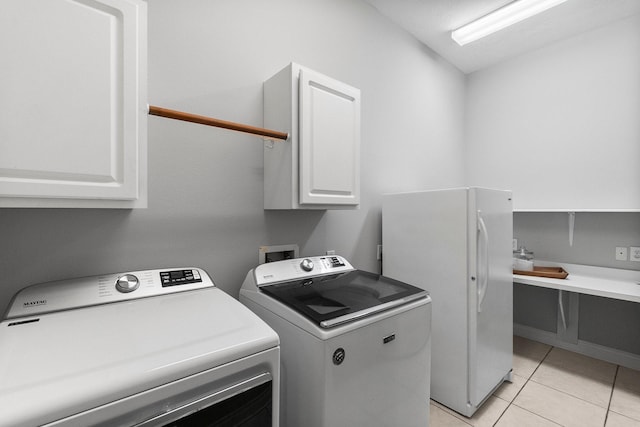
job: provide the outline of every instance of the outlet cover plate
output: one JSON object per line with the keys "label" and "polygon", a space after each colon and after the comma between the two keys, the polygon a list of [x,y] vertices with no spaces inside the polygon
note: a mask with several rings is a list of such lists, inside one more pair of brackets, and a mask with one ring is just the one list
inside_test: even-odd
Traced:
{"label": "outlet cover plate", "polygon": [[628,256],[627,247],[616,247],[616,252],[615,259],[619,261],[626,261],[628,260]]}

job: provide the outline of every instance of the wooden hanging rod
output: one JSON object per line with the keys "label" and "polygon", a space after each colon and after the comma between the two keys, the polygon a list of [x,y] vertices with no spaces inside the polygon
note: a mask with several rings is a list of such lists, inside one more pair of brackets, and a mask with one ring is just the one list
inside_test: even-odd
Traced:
{"label": "wooden hanging rod", "polygon": [[270,139],[287,140],[289,136],[287,133],[252,126],[193,114],[149,105],[149,115],[153,115],[168,118],[206,125],[228,129],[258,135]]}

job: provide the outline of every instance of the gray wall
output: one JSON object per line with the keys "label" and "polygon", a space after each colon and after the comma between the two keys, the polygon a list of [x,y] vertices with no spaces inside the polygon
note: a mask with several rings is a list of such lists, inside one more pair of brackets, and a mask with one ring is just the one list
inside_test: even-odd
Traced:
{"label": "gray wall", "polygon": [[[149,104],[256,125],[262,124],[262,82],[293,60],[362,89],[362,207],[353,211],[304,212],[266,211],[262,209],[262,141],[256,137],[154,117],[149,118],[149,209],[139,210],[0,209],[0,313],[4,310],[14,292],[28,285],[51,280],[126,270],[185,265],[205,267],[218,286],[235,296],[247,271],[257,263],[259,245],[297,243],[303,255],[315,255],[331,248],[348,257],[359,268],[376,272],[375,246],[381,241],[380,197],[387,192],[465,185],[464,142],[465,76],[359,0],[235,0],[154,0],[149,3]],[[631,268],[640,266],[612,262],[614,246],[640,245],[640,214],[577,214],[574,247],[569,249],[565,214],[518,214],[514,218],[514,231],[539,257],[560,261]]]}
{"label": "gray wall", "polygon": [[[537,259],[554,261],[562,263],[579,264],[634,270],[640,270],[640,262],[622,261],[615,261],[615,246],[640,246],[640,213],[594,213],[576,212],[573,246],[569,246],[568,214],[563,212],[553,213],[528,213],[520,212],[514,214],[514,236],[529,249],[533,251]],[[640,317],[640,304],[636,303],[586,295],[579,295],[579,327],[578,338],[585,341],[633,353],[640,355],[640,338],[637,327]],[[557,310],[557,290],[517,284],[514,287],[514,319],[516,323],[555,333]]]}
{"label": "gray wall", "polygon": [[[514,206],[518,208],[518,199],[539,200],[539,204],[532,207],[542,210],[545,201],[559,209],[565,206],[577,208],[585,204],[592,209],[623,209],[629,200],[637,200],[640,180],[640,77],[640,16],[636,15],[521,55],[468,75],[465,108],[465,161],[468,181],[474,185],[508,188],[514,192]],[[535,252],[536,258],[551,261],[640,270],[640,262],[615,261],[615,246],[640,246],[640,213],[576,212],[573,247],[569,245],[568,216],[566,212],[519,212],[514,214],[514,236]],[[597,202],[587,202],[596,196]]]}
{"label": "gray wall", "polygon": [[[514,236],[529,249],[533,251],[536,259],[556,261],[561,263],[580,264],[634,270],[640,270],[640,262],[622,261],[615,261],[615,246],[640,246],[640,213],[610,213],[576,212],[573,245],[569,246],[568,214],[563,212],[551,213],[529,213],[519,212],[514,214]],[[640,355],[640,336],[637,330],[637,326],[640,319],[640,304],[631,302],[579,294],[578,338],[585,341]],[[514,284],[514,322],[520,324],[547,331],[555,332],[557,321],[557,291],[528,285]]]}
{"label": "gray wall", "polygon": [[530,250],[534,252],[535,258],[542,260],[634,270],[640,270],[640,262],[624,261],[615,260],[615,246],[627,247],[632,246],[640,246],[640,213],[629,212],[625,213],[609,213],[579,212],[575,214],[575,221],[573,247],[569,245],[569,237],[568,214],[561,212],[555,213],[519,212],[514,214],[514,236]]}
{"label": "gray wall", "polygon": [[293,61],[362,89],[362,204],[359,210],[320,212],[263,211],[262,140],[253,136],[155,117],[149,118],[149,208],[142,210],[0,209],[0,313],[4,310],[14,292],[28,285],[53,280],[126,270],[188,265],[205,267],[219,287],[236,296],[246,272],[256,264],[260,245],[298,243],[302,255],[316,255],[330,248],[348,257],[357,267],[375,272],[379,267],[374,254],[381,239],[380,198],[383,192],[463,185],[463,158],[464,75],[377,13],[373,8],[359,0],[245,0],[227,1],[203,0],[154,0],[149,2],[149,104],[255,125],[262,125],[262,82]]}
{"label": "gray wall", "polygon": [[[518,199],[539,200],[529,204],[531,210],[545,202],[556,207],[588,205],[592,208],[621,208],[638,199],[640,148],[640,80],[637,72],[640,68],[640,16],[635,16],[511,59],[468,76],[465,125],[467,180],[476,185],[504,187],[514,190],[514,206],[518,207]],[[640,262],[615,261],[615,246],[640,246],[640,212],[576,212],[573,245],[569,245],[569,215],[565,212],[516,212],[514,216],[514,236],[541,260],[636,270],[640,270]],[[640,341],[635,327],[640,317],[640,305],[623,301],[580,295],[579,339],[640,355]],[[557,322],[557,291],[517,284],[514,288],[514,319],[516,323],[555,333]]]}
{"label": "gray wall", "polygon": [[476,186],[505,187],[513,191],[515,211],[572,211],[640,210],[640,119],[640,14],[630,17],[521,55],[469,75],[467,81],[466,118],[465,125],[468,180]]}

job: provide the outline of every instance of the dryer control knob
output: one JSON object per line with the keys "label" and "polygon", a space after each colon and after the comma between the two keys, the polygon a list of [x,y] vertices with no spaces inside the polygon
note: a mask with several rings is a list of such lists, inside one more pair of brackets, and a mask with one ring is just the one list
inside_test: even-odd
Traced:
{"label": "dryer control knob", "polygon": [[139,286],[139,282],[138,278],[134,275],[130,274],[126,274],[117,278],[116,284],[116,288],[119,292],[124,293],[128,293],[136,290]]}
{"label": "dryer control knob", "polygon": [[313,270],[314,266],[313,261],[310,259],[304,259],[300,264],[301,268],[305,271],[309,272]]}

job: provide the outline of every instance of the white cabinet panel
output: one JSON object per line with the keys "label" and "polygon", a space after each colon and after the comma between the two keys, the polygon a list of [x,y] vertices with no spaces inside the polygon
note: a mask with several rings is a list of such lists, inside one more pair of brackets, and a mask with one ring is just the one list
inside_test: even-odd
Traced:
{"label": "white cabinet panel", "polygon": [[0,69],[0,200],[0,206],[22,207],[37,206],[64,207],[146,207],[146,3],[138,0],[62,1],[12,0],[5,3],[0,18],[0,54],[3,58],[3,65]]}
{"label": "white cabinet panel", "polygon": [[360,195],[360,90],[293,63],[264,83],[264,127],[290,132],[288,141],[267,144],[264,151],[265,177],[265,209],[329,209],[354,208],[358,206]]}
{"label": "white cabinet panel", "polygon": [[360,106],[359,91],[351,87],[304,68],[300,73],[300,182],[300,203],[321,204],[359,204],[359,168]]}

